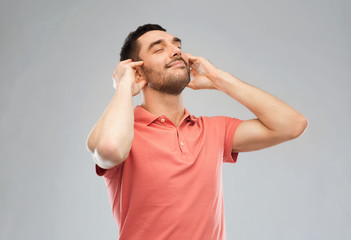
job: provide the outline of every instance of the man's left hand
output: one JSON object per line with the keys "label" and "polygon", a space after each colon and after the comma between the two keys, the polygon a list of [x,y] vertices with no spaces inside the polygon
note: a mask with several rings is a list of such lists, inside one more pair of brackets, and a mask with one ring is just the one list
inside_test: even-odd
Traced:
{"label": "man's left hand", "polygon": [[217,68],[211,63],[209,61],[202,57],[197,57],[190,54],[186,54],[189,60],[189,65],[191,69],[190,73],[193,77],[193,80],[189,83],[187,87],[197,90],[198,89],[218,89],[219,85],[220,77],[223,72],[223,71]]}

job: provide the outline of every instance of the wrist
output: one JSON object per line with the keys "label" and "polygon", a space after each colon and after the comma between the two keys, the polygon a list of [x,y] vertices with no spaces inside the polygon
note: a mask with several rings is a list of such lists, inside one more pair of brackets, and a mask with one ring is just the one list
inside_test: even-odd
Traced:
{"label": "wrist", "polygon": [[116,89],[116,91],[128,92],[132,93],[132,82],[124,80],[123,82],[122,80],[118,82]]}
{"label": "wrist", "polygon": [[237,88],[241,81],[239,79],[228,72],[226,72],[222,71],[222,73],[218,75],[217,87],[217,91],[218,90],[227,94],[229,94],[229,91],[234,88],[235,89]]}
{"label": "wrist", "polygon": [[240,81],[240,80],[236,78],[236,77],[229,73],[224,71],[220,70],[219,74],[217,75],[216,84],[216,89],[218,90],[226,93],[229,87],[230,88],[234,86],[236,82]]}

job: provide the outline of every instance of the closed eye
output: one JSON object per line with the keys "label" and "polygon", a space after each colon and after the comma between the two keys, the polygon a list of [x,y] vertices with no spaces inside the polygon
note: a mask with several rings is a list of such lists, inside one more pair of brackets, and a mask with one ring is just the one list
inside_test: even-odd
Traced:
{"label": "closed eye", "polygon": [[164,48],[160,48],[156,50],[155,53],[157,52],[161,52],[163,49]]}
{"label": "closed eye", "polygon": [[182,45],[178,43],[173,44],[178,48],[181,49],[182,47]]}

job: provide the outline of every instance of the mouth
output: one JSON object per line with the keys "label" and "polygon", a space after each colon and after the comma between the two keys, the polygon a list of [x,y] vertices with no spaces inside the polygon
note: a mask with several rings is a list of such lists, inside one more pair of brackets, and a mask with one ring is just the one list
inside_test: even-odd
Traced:
{"label": "mouth", "polygon": [[167,68],[172,68],[181,67],[185,67],[186,65],[186,63],[182,60],[177,60],[173,62],[168,65]]}

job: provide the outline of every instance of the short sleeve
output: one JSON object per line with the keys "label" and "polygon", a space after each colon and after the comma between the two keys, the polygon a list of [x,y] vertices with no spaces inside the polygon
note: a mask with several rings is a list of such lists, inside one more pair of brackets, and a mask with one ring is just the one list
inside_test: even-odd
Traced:
{"label": "short sleeve", "polygon": [[225,142],[224,147],[223,162],[234,163],[236,162],[238,157],[238,153],[232,153],[232,145],[235,132],[240,123],[244,121],[236,118],[225,117]]}
{"label": "short sleeve", "polygon": [[96,164],[95,165],[95,171],[98,176],[103,176],[108,178],[114,175],[117,171],[119,169],[124,165],[124,161],[123,163],[121,163],[117,165],[110,169],[106,169],[102,168]]}

